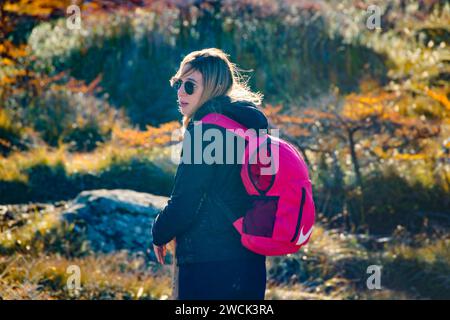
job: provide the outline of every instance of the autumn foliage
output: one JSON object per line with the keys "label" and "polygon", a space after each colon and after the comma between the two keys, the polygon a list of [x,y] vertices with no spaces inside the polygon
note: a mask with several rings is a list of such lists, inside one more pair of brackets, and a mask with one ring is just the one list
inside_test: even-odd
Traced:
{"label": "autumn foliage", "polygon": [[[302,2],[239,1],[234,4],[204,0],[187,6],[181,1],[75,1],[82,11],[84,31],[68,32],[65,28],[66,9],[74,0],[6,0],[0,6],[0,152],[5,159],[21,152],[32,152],[37,148],[61,148],[78,158],[110,146],[127,150],[164,150],[176,143],[173,133],[180,129],[180,117],[176,109],[176,98],[167,81],[176,68],[181,56],[196,47],[217,46],[227,50],[240,65],[253,70],[249,85],[265,94],[264,112],[270,118],[272,127],[279,127],[283,136],[300,150],[311,169],[318,196],[319,209],[326,215],[354,215],[353,225],[368,212],[382,212],[365,200],[371,197],[368,193],[382,175],[398,176],[413,185],[417,183],[429,189],[449,191],[449,121],[448,46],[442,26],[449,15],[449,9],[438,2],[426,4],[421,14],[410,14],[402,5],[394,4],[386,8],[384,19],[385,29],[380,33],[363,30],[353,34],[352,23],[363,23],[360,13],[369,3],[349,4],[344,15],[337,15],[333,1],[328,5],[308,1]],[[419,208],[428,207],[426,200]],[[206,28],[212,32],[200,32]]]}

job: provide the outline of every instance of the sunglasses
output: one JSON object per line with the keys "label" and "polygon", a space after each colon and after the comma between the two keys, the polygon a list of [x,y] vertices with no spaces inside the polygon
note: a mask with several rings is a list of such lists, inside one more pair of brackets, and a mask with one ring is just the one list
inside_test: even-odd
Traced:
{"label": "sunglasses", "polygon": [[184,83],[184,91],[187,93],[185,94],[192,95],[196,86],[195,86],[194,82],[188,80],[183,83],[184,82],[180,79],[176,81],[175,81],[173,85],[173,87],[177,92]]}

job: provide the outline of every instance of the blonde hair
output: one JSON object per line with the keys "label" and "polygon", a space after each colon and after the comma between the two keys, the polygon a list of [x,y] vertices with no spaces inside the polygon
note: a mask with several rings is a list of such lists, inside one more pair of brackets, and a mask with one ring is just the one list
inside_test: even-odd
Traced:
{"label": "blonde hair", "polygon": [[225,95],[230,97],[232,101],[245,100],[253,103],[258,106],[262,104],[263,95],[258,92],[252,92],[248,86],[248,79],[243,76],[240,69],[228,59],[229,55],[217,48],[209,48],[191,52],[183,59],[177,72],[169,81],[172,86],[180,78],[186,76],[195,71],[199,71],[202,75],[204,88],[198,104],[190,115],[183,116],[183,127],[186,128],[189,122],[197,110],[206,102],[212,98]]}

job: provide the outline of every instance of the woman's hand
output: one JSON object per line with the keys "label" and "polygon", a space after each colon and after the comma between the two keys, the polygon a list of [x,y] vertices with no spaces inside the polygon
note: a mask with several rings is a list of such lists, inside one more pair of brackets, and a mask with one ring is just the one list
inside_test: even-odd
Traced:
{"label": "woman's hand", "polygon": [[175,253],[176,247],[176,238],[175,238],[167,244],[167,250],[173,254],[173,255],[177,254]]}
{"label": "woman's hand", "polygon": [[164,260],[166,253],[166,245],[159,246],[153,245],[153,246],[157,260],[159,263],[164,264]]}

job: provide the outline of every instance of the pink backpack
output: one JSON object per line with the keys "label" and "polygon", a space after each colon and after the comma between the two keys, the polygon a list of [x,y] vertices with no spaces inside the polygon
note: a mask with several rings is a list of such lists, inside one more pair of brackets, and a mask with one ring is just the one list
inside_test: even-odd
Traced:
{"label": "pink backpack", "polygon": [[[215,124],[233,132],[248,141],[242,160],[241,178],[247,192],[252,197],[252,204],[243,217],[232,222],[234,226],[240,234],[243,246],[256,253],[267,256],[284,255],[294,253],[309,241],[315,219],[315,209],[313,199],[311,181],[308,174],[308,169],[300,153],[286,141],[268,134],[252,135],[244,134],[246,128],[227,116],[217,113],[211,113],[202,118],[201,123]],[[272,174],[261,174],[261,168],[274,168],[254,160],[263,146],[266,153],[274,161],[276,172],[271,170]]]}

